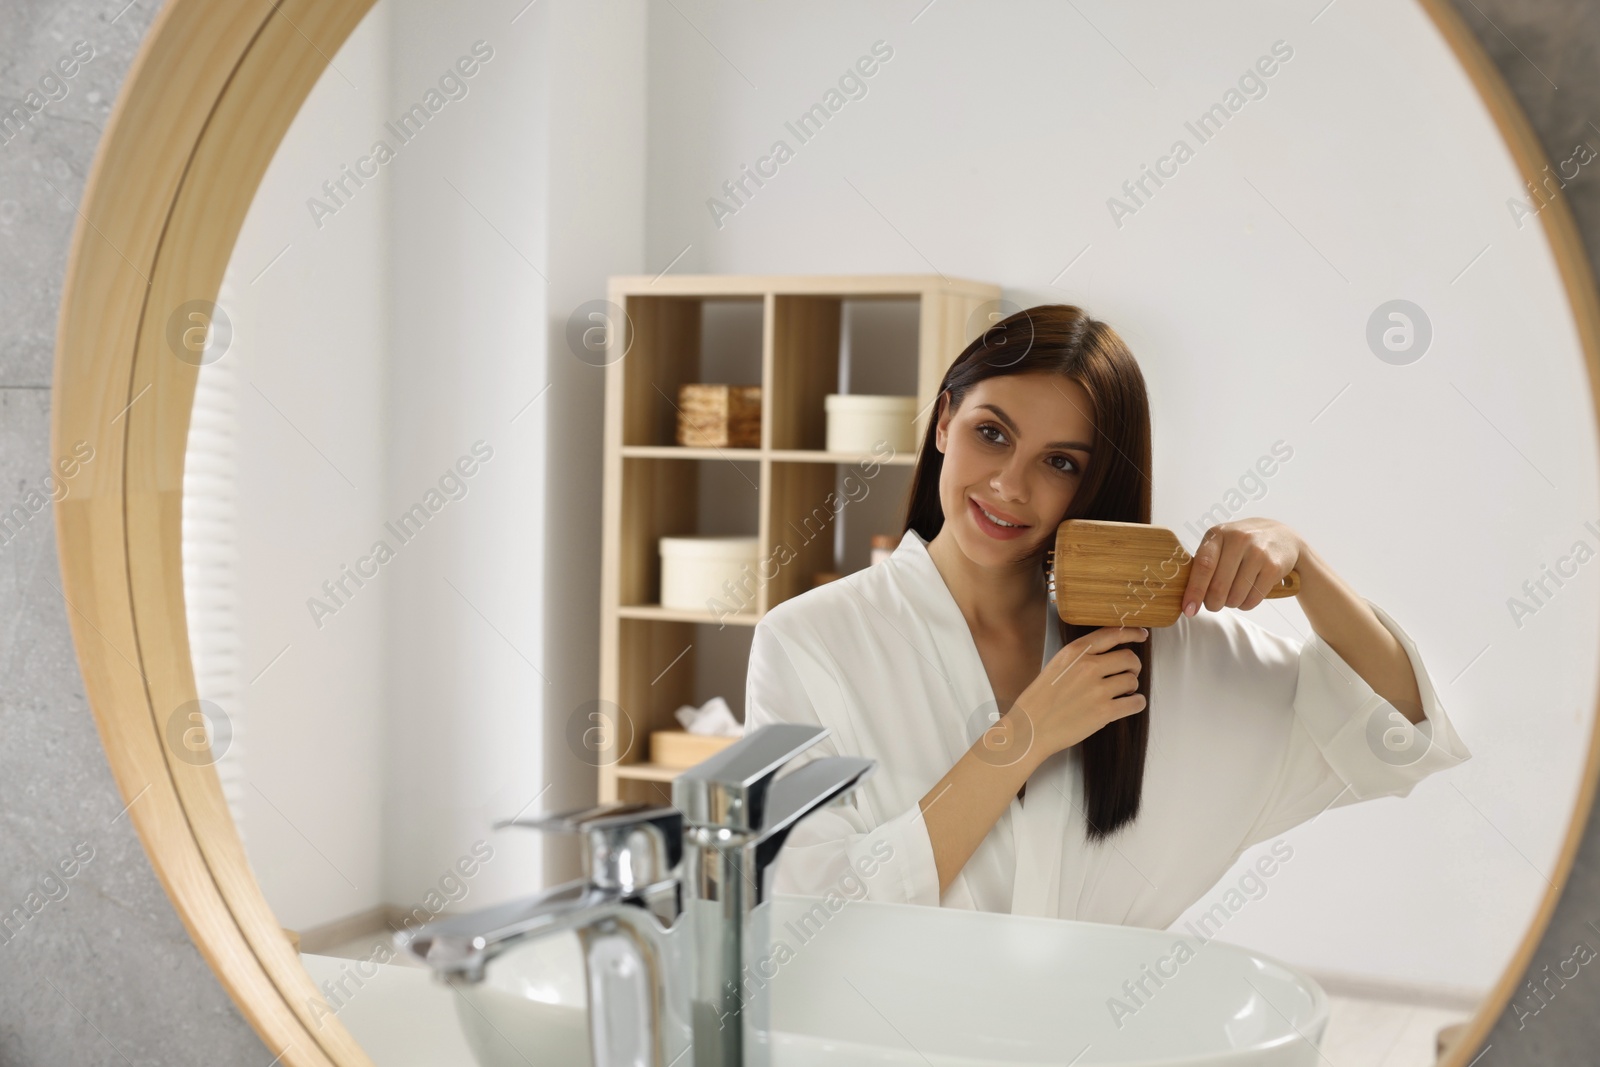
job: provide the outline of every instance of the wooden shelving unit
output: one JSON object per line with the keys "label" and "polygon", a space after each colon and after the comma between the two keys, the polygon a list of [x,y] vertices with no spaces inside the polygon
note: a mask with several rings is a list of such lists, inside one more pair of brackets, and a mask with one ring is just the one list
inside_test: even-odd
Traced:
{"label": "wooden shelving unit", "polygon": [[[597,752],[600,800],[670,801],[670,782],[677,772],[647,763],[650,731],[679,728],[672,712],[719,692],[742,714],[745,666],[754,625],[769,608],[809,589],[815,572],[841,569],[840,543],[859,559],[870,532],[849,526],[853,504],[845,505],[824,538],[818,508],[857,464],[879,462],[877,509],[892,505],[898,518],[915,455],[863,456],[825,452],[825,395],[841,391],[841,347],[852,334],[841,326],[847,317],[890,301],[914,335],[850,350],[850,383],[893,381],[898,387],[854,390],[917,394],[916,440],[920,443],[943,371],[975,334],[973,313],[1001,296],[998,286],[934,275],[820,276],[613,276],[608,298],[626,313],[624,326],[609,336],[604,435],[602,616],[600,697],[618,716],[609,751]],[[782,542],[795,554],[769,581],[753,583],[753,598],[729,616],[660,607],[658,538],[698,533],[756,535],[760,561],[774,560]],[[677,387],[694,381],[762,385],[761,447],[755,449],[688,448],[675,445]]]}

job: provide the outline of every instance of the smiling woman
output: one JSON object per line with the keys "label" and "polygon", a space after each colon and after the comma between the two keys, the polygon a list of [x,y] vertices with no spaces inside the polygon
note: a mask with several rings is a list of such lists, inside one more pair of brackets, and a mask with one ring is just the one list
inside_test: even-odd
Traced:
{"label": "smiling woman", "polygon": [[[812,896],[867,851],[889,844],[894,876],[873,883],[873,899],[1161,928],[1173,923],[1247,850],[1331,809],[1380,796],[1405,796],[1422,779],[1471,758],[1435,693],[1412,639],[1380,607],[1319,591],[1309,642],[1280,638],[1207,596],[1211,611],[1159,628],[1069,626],[1046,600],[1044,558],[1062,521],[1081,518],[1147,524],[1150,508],[1151,426],[1143,374],[1116,331],[1072,305],[1045,305],[1017,312],[969,344],[947,369],[914,478],[901,545],[886,563],[799,595],[770,610],[755,627],[746,702],[747,724],[802,723],[830,730],[818,752],[873,758],[881,769],[835,812],[814,816],[793,832],[776,877],[784,891]],[[1387,662],[1355,633],[1361,612],[1417,680],[1408,704],[1426,712],[1425,737],[1367,679],[1390,685]],[[1194,575],[1210,564],[1208,540]],[[1395,746],[1372,745],[1375,728]]]}
{"label": "smiling woman", "polygon": [[[1072,305],[1047,305],[1016,313],[991,328],[951,364],[942,387],[940,411],[914,477],[906,524],[924,540],[958,603],[966,605],[977,640],[1001,652],[1017,630],[1027,634],[1025,659],[999,658],[990,680],[1002,717],[1033,678],[1044,646],[1033,633],[1043,590],[1043,559],[1062,520],[1088,517],[1121,522],[1150,522],[1152,452],[1149,401],[1143,375],[1131,352],[1114,329]],[[1119,714],[1081,742],[1089,838],[1111,834],[1138,810],[1148,720],[1135,714],[1149,699],[1151,675],[1147,647],[1134,647],[1139,669],[1136,688],[1109,704]],[[1011,529],[998,528],[984,511],[1016,511]],[[1062,627],[1062,643],[1087,635],[1089,629]],[[992,425],[991,417],[1002,422],[1010,438]]]}

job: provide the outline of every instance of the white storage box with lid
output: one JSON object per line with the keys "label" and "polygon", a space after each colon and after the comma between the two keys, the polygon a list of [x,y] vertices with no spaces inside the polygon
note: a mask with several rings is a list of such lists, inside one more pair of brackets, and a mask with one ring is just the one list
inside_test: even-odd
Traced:
{"label": "white storage box with lid", "polygon": [[828,394],[825,399],[826,423],[826,450],[832,452],[867,453],[876,451],[881,440],[897,453],[913,453],[917,446],[915,435],[916,398],[912,396]]}
{"label": "white storage box with lid", "polygon": [[[661,607],[701,612],[715,609],[707,601],[714,601],[736,611],[755,611],[755,593],[757,580],[758,538],[753,536],[676,536],[659,538],[661,569]],[[732,596],[723,585],[730,581],[735,592]]]}

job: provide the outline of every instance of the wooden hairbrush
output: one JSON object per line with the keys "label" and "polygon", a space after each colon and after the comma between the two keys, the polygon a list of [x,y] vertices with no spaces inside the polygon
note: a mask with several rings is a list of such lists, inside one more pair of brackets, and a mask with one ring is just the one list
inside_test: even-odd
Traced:
{"label": "wooden hairbrush", "polygon": [[[1092,626],[1170,626],[1181,616],[1182,598],[1188,582],[1193,559],[1170,529],[1146,524],[1072,518],[1059,524],[1054,549],[1047,554],[1046,576],[1049,595],[1062,619],[1069,624]],[[1265,596],[1269,599],[1295,596],[1300,589],[1300,576],[1293,570]]]}

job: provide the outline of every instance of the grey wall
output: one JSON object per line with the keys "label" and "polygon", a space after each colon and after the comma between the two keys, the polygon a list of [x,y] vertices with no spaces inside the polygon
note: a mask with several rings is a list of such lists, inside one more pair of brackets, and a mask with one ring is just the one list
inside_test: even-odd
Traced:
{"label": "grey wall", "polygon": [[[1505,77],[1538,134],[1549,160],[1566,160],[1581,141],[1600,151],[1600,107],[1600,8],[1590,0],[1452,0]],[[1476,1067],[1516,1064],[1579,1064],[1596,1062],[1600,1029],[1600,958],[1578,968],[1576,978],[1563,983],[1556,971],[1574,972],[1574,964],[1565,964],[1579,944],[1600,952],[1600,818],[1591,812],[1575,866],[1551,924],[1533,958],[1528,974],[1550,990],[1539,998],[1525,985],[1491,1032]],[[1600,258],[1600,179],[1582,171],[1565,189],[1591,263]]]}
{"label": "grey wall", "polygon": [[[272,1058],[211,975],[154,877],[107,768],[78,672],[60,588],[51,511],[45,506],[13,537],[0,529],[0,911],[27,905],[31,892],[44,906],[0,946],[0,1063],[9,1067],[150,1064],[268,1064]],[[0,145],[0,511],[9,511],[41,488],[54,458],[48,452],[51,371],[58,304],[79,198],[112,103],[155,12],[154,0],[122,8],[124,1],[8,0],[0,6],[0,107],[8,111],[82,39],[94,53],[21,134]],[[75,858],[91,857],[66,880],[56,865]]]}
{"label": "grey wall", "polygon": [[[270,1064],[274,1053],[264,1049],[210,975],[150,870],[109,775],[77,672],[59,583],[50,510],[44,507],[13,537],[0,534],[0,914],[38,894],[44,906],[0,946],[0,1067],[112,1064]],[[56,0],[6,0],[0,7],[0,106],[10,108],[81,39],[94,45],[94,57],[18,137],[0,145],[0,512],[27,501],[49,470],[48,422],[55,319],[76,204],[113,98],[154,15],[154,0],[61,3]],[[1600,9],[1587,0],[1456,0],[1463,14],[1498,63],[1538,130],[1551,159],[1565,158],[1580,139],[1600,147],[1600,131],[1583,108],[1600,91]],[[1599,1033],[1600,967],[1586,966],[1564,986],[1551,981],[1539,1014],[1501,1018],[1478,1065],[1590,1063]],[[1570,887],[1534,960],[1535,973],[1569,958],[1579,941],[1600,948],[1600,820],[1591,819]],[[1600,181],[1586,171],[1567,190],[1592,258],[1600,244]],[[40,883],[75,851],[91,857],[69,879]]]}

